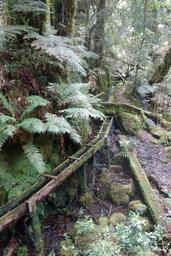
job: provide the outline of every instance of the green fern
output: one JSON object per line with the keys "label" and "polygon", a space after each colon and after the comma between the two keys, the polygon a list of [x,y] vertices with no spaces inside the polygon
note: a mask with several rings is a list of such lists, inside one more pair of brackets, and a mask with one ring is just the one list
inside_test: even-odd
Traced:
{"label": "green fern", "polygon": [[17,130],[15,126],[9,124],[5,125],[1,125],[0,128],[0,150],[2,147],[9,138],[11,138],[16,134]]}
{"label": "green fern", "polygon": [[22,146],[24,152],[31,164],[38,172],[39,173],[44,173],[46,170],[45,164],[43,160],[42,156],[37,147],[30,143],[27,144]]}
{"label": "green fern", "polygon": [[17,120],[13,117],[5,115],[1,113],[0,114],[0,125],[5,124],[11,123],[15,123],[16,121]]}
{"label": "green fern", "polygon": [[34,14],[37,13],[42,13],[40,12],[46,13],[47,11],[47,5],[41,1],[40,0],[36,1],[30,0],[21,0],[17,1],[17,4],[12,5],[12,10],[10,11],[14,12],[31,13],[33,12]]}
{"label": "green fern", "polygon": [[47,33],[44,35],[40,35],[36,33],[32,34],[29,34],[31,35],[26,38],[31,39],[29,38],[35,39],[32,44],[32,47],[45,53],[50,57],[55,58],[57,61],[65,64],[66,63],[71,69],[72,70],[79,73],[84,76],[86,76],[86,71],[87,65],[83,57],[81,55],[79,50],[79,53],[76,49],[76,46],[73,46],[73,39],[71,38],[64,37],[51,34]]}
{"label": "green fern", "polygon": [[65,118],[56,116],[56,115],[48,113],[47,112],[45,116],[47,123],[46,122],[47,132],[54,134],[63,134],[67,133],[74,142],[80,143],[81,142],[81,138],[77,131],[75,130]]}
{"label": "green fern", "polygon": [[29,105],[28,105],[27,109],[23,112],[22,117],[22,119],[25,115],[29,114],[39,107],[45,107],[51,103],[47,100],[41,97],[36,95],[32,95],[32,96],[27,97],[27,101]]}
{"label": "green fern", "polygon": [[72,118],[77,120],[77,119],[79,120],[80,119],[89,121],[90,119],[91,118],[103,120],[104,118],[104,114],[101,112],[93,108],[76,108],[72,107],[74,108],[70,108],[60,111],[61,112],[65,115],[66,119],[67,118],[73,119]]}
{"label": "green fern", "polygon": [[18,128],[21,128],[26,131],[32,134],[38,133],[39,134],[44,133],[46,132],[46,128],[45,125],[40,119],[36,118],[27,118],[25,119],[18,124],[17,125]]}
{"label": "green fern", "polygon": [[6,110],[8,110],[8,111],[12,116],[13,118],[15,116],[15,112],[13,107],[11,103],[8,101],[4,95],[0,93],[0,101],[3,105]]}

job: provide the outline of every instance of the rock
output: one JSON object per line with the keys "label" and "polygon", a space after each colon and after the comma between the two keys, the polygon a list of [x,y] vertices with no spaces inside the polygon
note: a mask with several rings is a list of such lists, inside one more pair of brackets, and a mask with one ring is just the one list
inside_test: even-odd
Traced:
{"label": "rock", "polygon": [[103,227],[107,227],[108,225],[109,220],[108,217],[102,216],[104,217],[99,217],[98,220],[98,224]]}
{"label": "rock", "polygon": [[116,213],[112,214],[112,215],[109,219],[109,224],[113,225],[114,226],[115,226],[120,223],[125,222],[126,222],[127,218],[127,216],[121,213]]}
{"label": "rock", "polygon": [[143,215],[147,213],[147,206],[144,204],[139,200],[134,200],[133,202],[132,200],[129,204],[129,206],[128,206],[130,211],[133,211],[139,213],[141,215]]}
{"label": "rock", "polygon": [[130,200],[130,196],[131,198],[134,194],[134,188],[132,183],[127,184],[123,184],[113,183],[111,186],[110,193],[110,197],[113,202],[118,205],[128,205],[128,204]]}
{"label": "rock", "polygon": [[153,95],[158,89],[158,88],[157,86],[153,86],[148,84],[144,84],[140,86],[139,86],[137,90],[138,94],[143,98],[145,98]]}
{"label": "rock", "polygon": [[134,135],[137,134],[140,129],[141,129],[143,125],[142,126],[142,121],[140,117],[136,114],[129,113],[122,111],[120,111],[117,115],[117,120],[119,125],[122,131],[123,130],[126,134],[130,135]]}
{"label": "rock", "polygon": [[138,219],[143,222],[142,226],[144,231],[149,232],[152,230],[153,226],[152,224],[147,217],[145,217],[139,216]]}
{"label": "rock", "polygon": [[152,119],[146,119],[146,121],[150,128],[156,127],[156,125]]}

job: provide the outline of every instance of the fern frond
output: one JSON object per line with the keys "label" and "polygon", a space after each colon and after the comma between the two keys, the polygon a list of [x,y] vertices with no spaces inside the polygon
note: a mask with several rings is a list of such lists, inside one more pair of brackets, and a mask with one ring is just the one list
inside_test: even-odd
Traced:
{"label": "fern frond", "polygon": [[27,97],[27,101],[29,105],[25,111],[23,112],[22,117],[22,118],[27,114],[31,113],[32,112],[37,108],[40,107],[44,107],[50,104],[51,103],[47,100],[37,95],[34,95]]}
{"label": "fern frond", "polygon": [[3,124],[0,128],[0,150],[2,147],[9,138],[12,138],[17,131],[17,128],[15,126],[8,124],[9,125],[4,125],[3,127]]}
{"label": "fern frond", "polygon": [[0,113],[0,125],[3,124],[12,123],[16,122],[16,119],[14,117],[8,116],[2,113]]}
{"label": "fern frond", "polygon": [[13,118],[15,115],[15,113],[14,109],[12,105],[1,92],[0,94],[0,101],[3,105],[6,110],[8,110],[8,111],[12,116]]}
{"label": "fern frond", "polygon": [[10,11],[15,12],[30,13],[34,12],[35,13],[39,12],[38,13],[42,12],[45,13],[47,12],[47,5],[41,1],[40,0],[36,1],[30,0],[21,0],[16,3],[18,4],[14,4],[12,7],[12,10]]}
{"label": "fern frond", "polygon": [[26,131],[30,133],[34,133],[32,134],[36,133],[40,134],[45,132],[46,130],[45,124],[39,119],[37,118],[27,118],[25,119],[16,126],[19,128],[21,128]]}
{"label": "fern frond", "polygon": [[81,93],[88,94],[88,93],[90,89],[90,83],[82,83],[64,84],[50,83],[50,86],[47,87],[49,91],[53,92],[57,98],[59,100],[63,100],[69,97],[74,96],[79,93]]}
{"label": "fern frond", "polygon": [[22,146],[24,152],[31,164],[38,172],[39,173],[44,173],[46,170],[45,164],[43,160],[42,156],[37,147],[30,143],[27,144]]}
{"label": "fern frond", "polygon": [[86,75],[86,71],[87,65],[83,58],[76,50],[76,49],[77,48],[72,46],[72,41],[73,39],[65,37],[53,35],[52,34],[48,35],[31,34],[29,38],[35,39],[32,44],[33,47],[46,53],[47,55],[56,59],[62,63],[65,63],[69,65],[72,70],[77,72],[83,75],[84,76]]}
{"label": "fern frond", "polygon": [[47,123],[46,122],[47,132],[55,134],[63,134],[67,133],[73,141],[79,143],[81,142],[81,138],[79,134],[77,132],[70,124],[65,118],[56,116],[56,115],[48,113],[47,112],[45,116]]}
{"label": "fern frond", "polygon": [[64,114],[66,118],[72,118],[80,120],[80,119],[85,120],[89,120],[91,118],[103,120],[104,118],[104,114],[101,112],[93,108],[85,109],[87,108],[76,108],[72,107],[74,108],[70,108],[63,110],[59,111]]}

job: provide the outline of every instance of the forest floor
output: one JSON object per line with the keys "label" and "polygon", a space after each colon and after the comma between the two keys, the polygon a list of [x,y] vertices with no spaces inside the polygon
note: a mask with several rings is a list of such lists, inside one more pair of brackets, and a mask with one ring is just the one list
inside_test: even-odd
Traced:
{"label": "forest floor", "polygon": [[[171,201],[169,194],[171,194],[171,158],[167,153],[162,145],[154,144],[154,139],[151,134],[144,130],[140,130],[137,136],[128,136],[132,143],[136,151],[141,164],[145,171],[150,181],[155,192],[162,204],[167,216],[171,213],[171,203],[169,204],[169,199]],[[73,227],[76,220],[79,215],[80,207],[79,203],[75,201],[69,207],[72,214],[68,216],[64,215],[49,216],[48,218],[44,223],[44,231],[45,251],[45,255],[47,256],[50,251],[54,250],[55,253],[59,254],[60,246],[60,242],[64,239],[64,234],[70,231]],[[103,199],[100,198],[99,193],[102,193],[103,189],[100,185],[96,176],[96,182],[93,188],[94,198],[92,203],[84,207],[84,215],[90,215],[97,223],[98,217],[103,216],[109,216],[114,213],[121,212],[127,215],[128,213],[128,207],[122,206],[117,206],[109,200]],[[122,184],[130,182],[131,178],[130,174],[126,172],[122,169],[113,169],[111,172],[113,181]],[[113,158],[119,153],[119,149],[117,145],[118,137],[117,130],[113,129],[112,132],[112,136],[110,136],[109,141],[111,156]],[[125,87],[119,88],[119,90],[115,92],[116,102],[122,103],[131,104],[131,101],[125,97]],[[100,160],[100,164],[103,164],[104,160],[102,156],[95,156]],[[137,191],[134,199],[140,199],[140,196]],[[169,230],[170,228],[170,220],[169,222]],[[90,169],[93,167],[91,165]]]}

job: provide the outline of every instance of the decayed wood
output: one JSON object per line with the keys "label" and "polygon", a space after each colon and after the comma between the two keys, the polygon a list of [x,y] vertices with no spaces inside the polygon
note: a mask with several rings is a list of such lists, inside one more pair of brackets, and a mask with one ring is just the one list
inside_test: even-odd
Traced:
{"label": "decayed wood", "polygon": [[[32,186],[18,197],[11,200],[4,205],[0,207],[0,217],[2,216],[16,207],[21,204],[30,197],[47,183],[47,179],[44,177],[40,176],[38,179],[38,181]],[[71,160],[67,159],[53,170],[52,171],[50,174],[51,175],[56,175],[62,171],[65,167],[66,165],[67,167],[70,161]],[[94,145],[85,145],[85,146],[76,152],[73,156],[73,157],[77,158],[85,152],[87,151],[87,147],[94,147]],[[101,132],[103,129],[105,122],[106,121],[104,121],[98,134],[91,142],[92,144],[97,142],[101,134]]]}
{"label": "decayed wood", "polygon": [[33,210],[30,213],[31,221],[31,225],[32,233],[34,241],[34,246],[36,250],[37,255],[45,256],[44,255],[44,242],[42,237],[41,224],[38,216],[37,207],[35,204],[31,210]]}
{"label": "decayed wood", "polygon": [[[23,202],[23,203],[16,207],[12,210],[4,215],[0,218],[0,232],[7,228],[18,220],[30,212],[32,212],[32,210],[36,204],[46,198],[49,194],[49,193],[53,191],[65,181],[67,177],[68,177],[75,171],[80,167],[90,158],[102,147],[103,147],[109,134],[113,122],[113,118],[109,118],[109,120],[103,123],[101,130],[106,130],[106,131],[105,135],[98,135],[96,139],[95,139],[90,143],[95,143],[94,146],[89,148],[85,147],[78,153],[74,154],[74,156],[78,157],[81,151],[83,155],[80,155],[80,159],[76,161],[75,161],[65,168],[63,172],[59,173],[56,177],[57,178],[50,181],[26,201]],[[58,167],[51,173],[54,173],[54,175],[57,170],[64,168],[68,160],[62,164]],[[104,126],[106,125],[107,127]]]}
{"label": "decayed wood", "polygon": [[130,170],[138,185],[145,202],[147,205],[152,218],[154,222],[154,223],[158,223],[162,224],[163,219],[164,215],[165,215],[161,204],[159,200],[155,194],[145,173],[145,172],[141,166],[137,157],[136,153],[131,145],[130,141],[124,136],[120,136],[120,138],[119,143],[123,151],[126,156],[128,163],[130,167]]}

